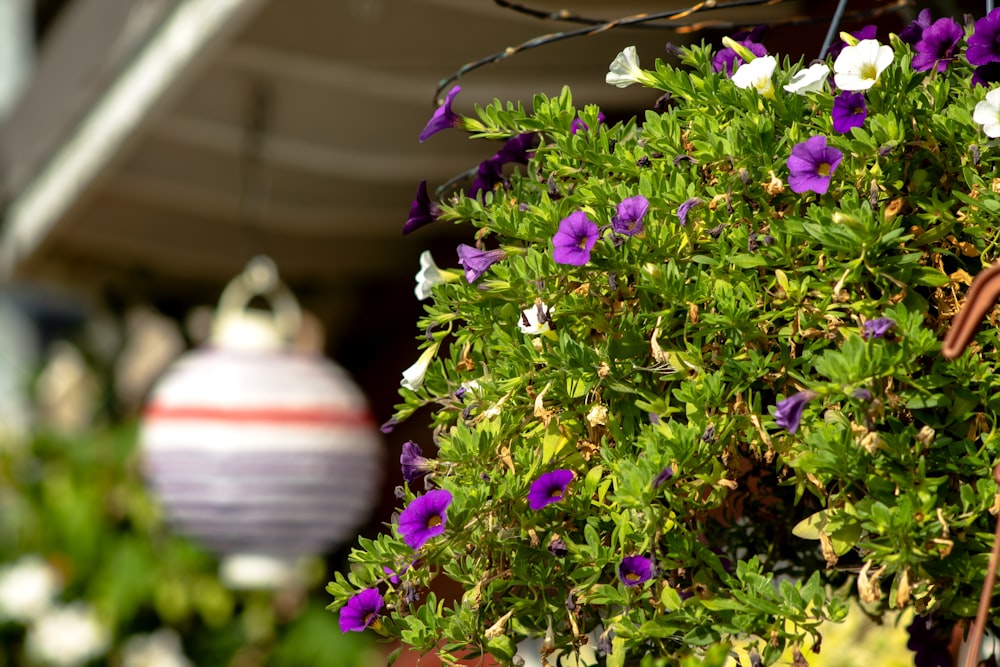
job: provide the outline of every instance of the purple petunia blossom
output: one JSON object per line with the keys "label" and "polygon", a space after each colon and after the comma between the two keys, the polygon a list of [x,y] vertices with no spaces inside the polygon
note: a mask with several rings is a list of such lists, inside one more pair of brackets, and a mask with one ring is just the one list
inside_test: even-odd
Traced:
{"label": "purple petunia blossom", "polygon": [[661,470],[654,479],[652,483],[652,488],[657,488],[673,477],[674,473],[672,467],[668,465]]}
{"label": "purple petunia blossom", "polygon": [[[570,129],[571,134],[575,134],[579,131],[588,131],[589,129],[588,125],[578,116],[574,118],[571,124]],[[603,123],[605,120],[605,116],[602,112],[598,112],[598,116],[597,118],[599,123]]]}
{"label": "purple petunia blossom", "polygon": [[421,227],[436,221],[440,213],[440,206],[435,202],[431,201],[428,193],[426,180],[421,180],[418,186],[417,194],[411,206],[408,218],[403,227],[403,236],[410,233]]}
{"label": "purple petunia blossom", "polygon": [[896,324],[893,319],[885,317],[879,317],[865,321],[862,335],[865,340],[878,339],[883,338]]}
{"label": "purple petunia blossom", "polygon": [[869,389],[865,388],[857,388],[852,393],[852,397],[859,400],[866,401],[870,401],[873,397],[872,393]]}
{"label": "purple petunia blossom", "polygon": [[626,236],[635,236],[643,231],[643,219],[649,207],[649,201],[641,194],[621,200],[611,221],[612,228],[616,233]]}
{"label": "purple petunia blossom", "polygon": [[867,109],[864,94],[860,92],[842,91],[834,100],[832,110],[833,130],[839,133],[848,133],[852,128],[862,127],[867,116]]}
{"label": "purple petunia blossom", "polygon": [[789,433],[794,434],[799,427],[805,405],[809,401],[818,396],[815,392],[807,390],[792,395],[778,402],[776,408],[775,415],[775,421],[778,426],[786,429]]}
{"label": "purple petunia blossom", "polygon": [[377,620],[378,616],[384,605],[384,601],[376,588],[368,588],[357,593],[349,599],[347,605],[340,610],[339,621],[341,631],[345,633],[353,631],[360,632],[364,630]]}
{"label": "purple petunia blossom", "polygon": [[[877,32],[877,25],[869,24],[856,31],[849,33],[855,38],[860,41],[868,39],[875,39]],[[847,45],[843,40],[838,40],[830,46],[827,56],[833,60],[837,58],[841,52]]]}
{"label": "purple petunia blossom", "polygon": [[399,515],[398,529],[406,544],[413,549],[418,549],[430,539],[444,533],[447,519],[447,510],[453,499],[452,494],[445,490],[435,489],[414,498],[404,510]]}
{"label": "purple petunia blossom", "polygon": [[584,211],[576,211],[563,219],[560,223],[559,229],[552,239],[554,247],[553,258],[557,263],[579,266],[587,264],[590,259],[590,252],[598,238],[598,226],[588,218]]}
{"label": "purple petunia blossom", "polygon": [[[712,60],[712,68],[714,72],[724,72],[730,78],[740,65],[744,64],[744,60],[732,48],[726,47],[715,53]],[[731,36],[733,40],[747,48],[758,58],[769,54],[763,44],[758,42],[767,26],[759,26],[751,31],[741,31]]]}
{"label": "purple petunia blossom", "polygon": [[565,497],[568,485],[575,477],[574,473],[567,469],[558,469],[541,475],[533,482],[529,490],[528,499],[530,509],[537,511],[553,503],[559,502]]}
{"label": "purple petunia blossom", "polygon": [[985,65],[991,63],[1000,62],[1000,8],[996,8],[986,16],[975,23],[974,31],[967,41],[966,57],[970,64],[977,66]]}
{"label": "purple petunia blossom", "polygon": [[693,197],[688,199],[678,207],[677,216],[682,226],[686,225],[688,215],[691,209],[703,201],[697,197]]}
{"label": "purple petunia blossom", "polygon": [[833,173],[844,155],[838,149],[828,146],[826,137],[820,135],[811,138],[793,147],[787,163],[790,172],[788,183],[793,192],[800,193],[811,191],[824,195],[828,190]]}
{"label": "purple petunia blossom", "polygon": [[924,30],[931,26],[933,21],[930,9],[922,9],[918,15],[918,17],[899,33],[900,40],[912,46],[916,44],[921,40]]}
{"label": "purple petunia blossom", "polygon": [[652,561],[650,559],[640,555],[624,557],[618,567],[618,575],[621,582],[628,586],[633,586],[641,584],[650,579],[653,573]]}
{"label": "purple petunia blossom", "polygon": [[1000,82],[1000,62],[990,62],[975,68],[971,81],[972,85],[977,85],[988,86],[992,84]]}
{"label": "purple petunia blossom", "polygon": [[487,250],[489,251],[480,250],[468,245],[462,244],[457,247],[458,261],[460,265],[464,268],[465,276],[468,283],[473,283],[480,277],[495,263],[501,260],[505,257],[505,252],[501,249]]}
{"label": "purple petunia blossom", "polygon": [[454,99],[461,90],[461,87],[456,85],[447,93],[444,103],[435,110],[432,116],[418,137],[420,142],[424,141],[441,130],[461,127],[463,122],[462,117],[453,112],[451,107]]}
{"label": "purple petunia blossom", "polygon": [[477,170],[477,176],[469,188],[467,194],[470,198],[474,198],[481,192],[491,191],[498,184],[502,181],[502,164],[495,156],[481,162]]}
{"label": "purple petunia blossom", "polygon": [[529,160],[528,153],[534,151],[538,140],[538,135],[534,133],[523,133],[508,139],[496,154],[490,158],[480,163],[477,172],[477,176],[467,192],[468,196],[473,198],[481,192],[492,190],[503,178],[502,169],[504,165],[510,163],[527,164]]}
{"label": "purple petunia blossom", "polygon": [[380,432],[384,434],[390,434],[399,423],[395,418],[390,418],[379,427]]}
{"label": "purple petunia blossom", "polygon": [[955,56],[959,42],[964,36],[964,30],[958,22],[951,18],[946,17],[937,20],[923,31],[921,39],[914,47],[916,52],[912,60],[913,69],[919,71],[926,71],[935,68],[939,72],[944,72],[951,61]]}
{"label": "purple petunia blossom", "polygon": [[418,444],[412,441],[407,441],[403,443],[400,458],[400,463],[403,477],[406,482],[411,483],[424,474],[434,469],[430,460],[422,456],[422,450]]}

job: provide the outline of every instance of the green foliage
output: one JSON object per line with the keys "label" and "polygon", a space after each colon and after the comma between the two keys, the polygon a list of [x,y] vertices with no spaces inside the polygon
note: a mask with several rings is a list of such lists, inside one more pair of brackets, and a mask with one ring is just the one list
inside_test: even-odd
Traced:
{"label": "green foliage", "polygon": [[[902,607],[951,619],[969,616],[983,580],[998,496],[991,469],[998,461],[998,349],[995,329],[979,333],[973,351],[950,363],[939,356],[939,342],[972,276],[997,258],[997,150],[970,116],[986,90],[970,86],[971,66],[957,59],[944,74],[912,71],[909,47],[894,39],[895,60],[868,92],[865,124],[845,134],[833,133],[829,92],[796,95],[781,90],[802,63],[778,66],[773,99],[710,71],[711,50],[701,45],[685,51],[680,67],[660,62],[648,73],[670,97],[669,109],[611,127],[599,124],[595,107],[575,108],[568,89],[555,98],[537,96],[530,111],[497,102],[477,113],[484,138],[537,133],[539,144],[526,168],[510,172],[501,187],[474,198],[458,191],[441,202],[440,221],[472,226],[480,248],[502,248],[506,255],[479,280],[440,283],[417,328],[440,348],[421,388],[404,392],[397,419],[430,404],[437,449],[430,483],[453,494],[445,532],[413,553],[394,530],[354,552],[352,572],[329,586],[337,610],[360,588],[380,586],[386,595],[382,629],[423,651],[486,653],[510,664],[512,645],[527,637],[546,637],[545,649],[569,654],[597,643],[602,665],[721,664],[732,642],[741,640],[773,664],[785,649],[817,643],[823,620],[841,621],[855,596],[874,617]],[[791,191],[787,161],[794,146],[820,134],[844,155],[825,194]],[[601,229],[585,266],[555,262],[552,241],[563,219],[581,210]],[[576,475],[563,499],[533,512],[526,499],[533,480],[556,468]],[[619,202],[640,194],[649,201],[642,234],[626,237],[610,229]],[[646,583],[629,587],[616,576],[619,562],[630,554],[652,558],[658,572]],[[774,415],[780,400],[810,391],[799,428],[784,429]],[[453,580],[466,592],[451,607],[422,596],[436,576]],[[522,320],[541,307],[551,312],[550,332],[524,333]],[[880,317],[894,322],[885,336],[866,336],[865,323]],[[388,583],[382,568],[410,564],[399,584]],[[698,198],[683,225],[677,210],[691,198]],[[653,482],[667,465],[674,474],[660,486]],[[404,504],[419,494],[418,485],[405,488]],[[578,115],[590,129],[570,131]],[[548,547],[558,538],[566,553]]]}

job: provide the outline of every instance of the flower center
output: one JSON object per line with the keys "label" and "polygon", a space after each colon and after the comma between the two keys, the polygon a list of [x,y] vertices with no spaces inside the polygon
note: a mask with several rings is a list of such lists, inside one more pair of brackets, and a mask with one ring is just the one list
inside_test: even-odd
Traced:
{"label": "flower center", "polygon": [[587,237],[583,236],[585,237],[581,237],[578,239],[577,246],[581,249],[586,249],[587,241]]}
{"label": "flower center", "polygon": [[638,573],[633,572],[625,573],[625,579],[630,582],[634,582],[639,581],[641,577]]}
{"label": "flower center", "polygon": [[376,612],[371,612],[364,617],[364,624],[366,628],[374,621],[377,616]]}
{"label": "flower center", "polygon": [[878,72],[876,66],[871,63],[867,63],[862,65],[860,69],[860,78],[864,80],[876,80],[878,76]]}
{"label": "flower center", "polygon": [[551,490],[548,496],[553,499],[557,499],[562,498],[563,490],[557,487]]}
{"label": "flower center", "polygon": [[831,166],[828,162],[823,162],[818,165],[817,170],[817,174],[824,177],[829,175],[831,170]]}
{"label": "flower center", "polygon": [[436,515],[432,515],[428,520],[426,524],[427,528],[433,528],[441,525],[443,522],[440,516]]}

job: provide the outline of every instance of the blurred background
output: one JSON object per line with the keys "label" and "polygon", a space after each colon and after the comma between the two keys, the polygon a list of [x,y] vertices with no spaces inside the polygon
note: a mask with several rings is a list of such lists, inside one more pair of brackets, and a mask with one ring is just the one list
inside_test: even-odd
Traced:
{"label": "blurred background", "polygon": [[[400,231],[421,178],[433,189],[490,157],[498,147],[445,131],[420,144],[416,138],[434,109],[438,83],[464,65],[546,33],[580,28],[486,0],[0,0],[0,631],[0,665],[179,667],[187,665],[375,665],[393,648],[362,635],[342,636],[323,590],[358,535],[373,536],[392,518],[401,444],[410,438],[434,453],[424,414],[383,434],[377,428],[392,416],[401,371],[416,360],[420,305],[413,292],[418,255],[428,248],[442,267],[456,266],[455,245],[472,240],[470,230],[430,226],[404,238]],[[771,53],[816,57],[836,1],[790,1],[691,15],[675,23],[559,40],[465,74],[455,108],[465,114],[495,98],[530,103],[532,95],[571,86],[577,106],[598,103],[610,123],[642,113],[656,102],[656,91],[612,88],[603,82],[608,65],[625,45],[635,44],[645,66],[666,55],[665,44],[711,39],[760,24],[773,24],[762,39]],[[874,651],[884,664],[909,664],[901,628],[878,629],[858,615],[832,634],[812,664],[850,665],[862,660],[834,644]],[[850,1],[844,30],[875,23],[883,40],[928,6],[938,15],[984,14],[982,2],[899,3]],[[532,9],[603,19],[688,7],[687,1],[535,2]]]}

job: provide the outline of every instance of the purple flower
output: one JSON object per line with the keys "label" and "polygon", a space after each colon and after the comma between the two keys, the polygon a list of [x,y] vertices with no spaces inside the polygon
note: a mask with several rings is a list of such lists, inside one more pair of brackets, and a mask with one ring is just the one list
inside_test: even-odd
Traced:
{"label": "purple flower", "polygon": [[379,427],[380,432],[384,434],[388,434],[392,432],[399,422],[394,418],[390,418]]}
{"label": "purple flower", "polygon": [[865,388],[857,388],[852,393],[852,397],[859,400],[864,401],[870,401],[873,397],[872,393],[869,389]]}
{"label": "purple flower", "polygon": [[502,164],[495,156],[482,162],[481,162],[477,170],[477,175],[467,192],[468,196],[474,198],[481,192],[486,191],[491,191],[502,179]]}
{"label": "purple flower", "polygon": [[[859,41],[869,39],[876,39],[877,26],[869,24],[856,31],[849,33]],[[841,39],[832,44],[830,47],[827,55],[834,61],[846,45]]]}
{"label": "purple flower", "polygon": [[616,233],[627,236],[633,236],[642,232],[644,228],[642,221],[649,207],[649,201],[642,195],[638,195],[624,199],[618,204],[616,212],[611,221],[612,228]]}
{"label": "purple flower", "polygon": [[553,537],[548,546],[548,549],[552,555],[559,558],[564,557],[568,554],[568,548],[565,542],[559,537]]}
{"label": "purple flower", "polygon": [[921,40],[924,30],[932,25],[932,18],[930,9],[923,9],[918,15],[917,19],[912,22],[898,34],[902,41],[912,46],[916,44]]}
{"label": "purple flower", "polygon": [[867,115],[867,109],[864,94],[860,92],[842,91],[834,100],[832,110],[833,130],[839,133],[848,133],[852,128],[862,127]]}
{"label": "purple flower", "polygon": [[[587,124],[577,115],[572,122],[570,128],[570,133],[575,134],[581,130],[586,132],[590,129]],[[602,124],[605,120],[605,116],[602,112],[598,112],[598,122]]]}
{"label": "purple flower", "polygon": [[827,145],[827,137],[819,135],[811,138],[794,146],[787,161],[787,165],[790,172],[789,185],[793,192],[800,193],[811,191],[824,195],[828,190],[833,173],[843,157],[841,151]]}
{"label": "purple flower", "polygon": [[523,164],[527,164],[529,160],[528,153],[534,151],[538,141],[538,135],[535,133],[522,133],[507,140],[494,157],[502,164],[512,163]]}
{"label": "purple flower", "polygon": [[418,137],[421,143],[433,135],[442,130],[449,128],[457,128],[462,126],[463,122],[461,117],[453,112],[451,107],[454,99],[461,90],[461,87],[456,85],[447,93],[444,103],[435,110],[432,116]]}
{"label": "purple flower", "polygon": [[618,575],[620,580],[627,586],[633,586],[641,584],[652,577],[652,563],[650,559],[640,555],[624,557],[618,567]]}
{"label": "purple flower", "polygon": [[496,262],[502,260],[505,256],[505,252],[501,249],[487,250],[489,251],[480,250],[468,245],[462,244],[457,247],[458,258],[459,263],[464,269],[467,282],[473,283],[480,277]]}
{"label": "purple flower", "polygon": [[1000,7],[992,11],[986,16],[975,23],[974,30],[967,42],[966,57],[971,65],[978,66],[985,65],[989,63],[1000,62]]}
{"label": "purple flower", "polygon": [[[732,48],[726,47],[715,53],[712,62],[713,72],[725,72],[727,76],[732,77],[734,71],[745,62]],[[732,39],[747,48],[757,57],[766,56],[768,51],[759,41],[767,26],[759,26],[751,31],[741,31],[732,35]]]}
{"label": "purple flower", "polygon": [[447,509],[454,498],[451,493],[445,490],[432,490],[420,496],[415,497],[399,515],[398,529],[406,544],[413,549],[418,549],[430,539],[444,533],[447,516]]}
{"label": "purple flower", "polygon": [[431,201],[427,189],[427,181],[422,179],[418,186],[417,194],[411,206],[408,218],[403,227],[403,236],[410,233],[421,227],[436,221],[440,213],[440,206],[436,203]]}
{"label": "purple flower", "polygon": [[692,197],[683,202],[678,208],[677,215],[681,225],[686,225],[688,213],[695,205],[700,204],[702,200],[696,197]]}
{"label": "purple flower", "polygon": [[340,611],[339,622],[341,631],[345,633],[353,631],[360,632],[369,627],[377,618],[384,605],[384,601],[376,588],[371,588],[360,591],[350,598],[346,606]]}
{"label": "purple flower", "polygon": [[816,397],[817,393],[807,390],[792,395],[778,402],[776,408],[775,415],[775,420],[778,426],[783,428],[794,434],[798,429],[806,403]]}
{"label": "purple flower", "polygon": [[994,83],[1000,82],[1000,62],[991,62],[975,68],[971,81],[973,85],[979,85],[988,86]]}
{"label": "purple flower", "polygon": [[598,226],[591,221],[583,211],[577,211],[564,218],[560,223],[559,229],[553,238],[554,251],[553,258],[557,263],[579,266],[587,264],[590,259],[590,252],[598,238]]}
{"label": "purple flower", "polygon": [[893,319],[884,317],[879,317],[868,320],[864,322],[863,338],[867,340],[883,338],[889,330],[893,328],[896,324]]}
{"label": "purple flower", "polygon": [[673,477],[674,472],[671,466],[666,466],[657,474],[652,483],[653,488],[657,488]]}
{"label": "purple flower", "polygon": [[407,441],[403,443],[400,459],[400,463],[403,477],[406,482],[412,483],[422,475],[432,470],[433,466],[430,460],[422,456],[422,450],[418,444],[412,441]]}
{"label": "purple flower", "polygon": [[537,511],[553,503],[561,501],[565,496],[568,485],[575,477],[574,473],[567,469],[559,469],[541,475],[534,481],[529,490],[528,499],[530,509]]}
{"label": "purple flower", "polygon": [[916,52],[912,60],[913,69],[919,71],[926,71],[936,67],[937,71],[944,72],[955,55],[956,48],[964,34],[962,26],[952,18],[945,17],[937,20],[930,26],[923,30],[921,39],[914,47]]}

